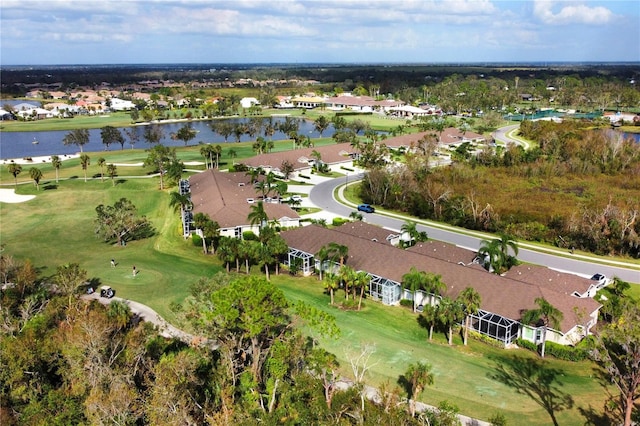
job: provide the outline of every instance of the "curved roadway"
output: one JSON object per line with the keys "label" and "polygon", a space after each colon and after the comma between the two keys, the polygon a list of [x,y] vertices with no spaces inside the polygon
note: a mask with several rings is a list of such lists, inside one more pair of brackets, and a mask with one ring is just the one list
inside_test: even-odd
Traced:
{"label": "curved roadway", "polygon": [[[546,266],[557,270],[564,271],[589,277],[596,273],[600,273],[610,277],[616,276],[625,281],[632,283],[640,283],[640,265],[602,258],[598,258],[577,254],[571,254],[566,250],[540,247],[523,242],[518,242],[519,250],[518,259],[530,263]],[[482,240],[493,239],[495,235],[468,230],[447,225],[386,212],[382,213],[378,209],[377,213],[370,214],[364,213],[364,221],[381,226],[398,232],[404,223],[408,220],[416,221],[419,231],[427,232],[429,238],[450,243],[476,251],[480,246]],[[316,206],[330,213],[346,217],[354,211],[355,205],[347,202],[341,195],[347,179],[341,178],[336,178],[316,184],[309,193],[309,199]],[[349,177],[349,184],[361,179],[363,174]],[[340,202],[335,197],[335,193],[339,194]]]}

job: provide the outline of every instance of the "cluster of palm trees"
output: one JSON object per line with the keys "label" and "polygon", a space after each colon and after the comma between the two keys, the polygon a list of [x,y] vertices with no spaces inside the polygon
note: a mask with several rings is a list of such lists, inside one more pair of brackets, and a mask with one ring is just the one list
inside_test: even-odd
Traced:
{"label": "cluster of palm trees", "polygon": [[208,144],[203,144],[200,148],[199,153],[204,157],[205,161],[205,166],[207,169],[212,168],[219,168],[219,160],[222,153],[222,146],[218,144],[214,145]]}
{"label": "cluster of palm trees", "polygon": [[454,299],[441,295],[447,286],[441,281],[441,276],[420,271],[413,267],[410,272],[404,275],[402,284],[404,288],[413,291],[414,313],[416,309],[416,295],[419,290],[426,292],[429,296],[428,300],[423,300],[419,322],[429,328],[428,339],[432,340],[434,328],[438,325],[444,327],[447,331],[448,344],[453,345],[453,333],[455,325],[463,321],[464,325],[463,344],[467,346],[471,316],[477,314],[481,304],[481,296],[473,287],[467,287]]}
{"label": "cluster of palm trees", "polygon": [[[518,255],[518,247],[517,243],[510,235],[502,233],[499,238],[491,240],[482,240],[477,254],[483,258],[483,262],[485,267],[496,274],[502,274],[518,263],[516,256]],[[509,248],[514,254],[510,254]]]}

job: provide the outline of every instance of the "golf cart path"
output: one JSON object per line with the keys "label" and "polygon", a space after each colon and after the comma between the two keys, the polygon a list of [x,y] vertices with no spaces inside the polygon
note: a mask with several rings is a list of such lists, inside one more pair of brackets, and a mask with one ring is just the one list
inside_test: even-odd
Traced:
{"label": "golf cart path", "polygon": [[[107,305],[115,300],[120,301],[128,305],[132,313],[138,316],[139,318],[156,326],[160,335],[167,338],[176,338],[187,344],[192,344],[206,340],[206,339],[187,333],[169,323],[150,307],[141,303],[115,296],[111,298],[100,297],[98,290],[93,293],[81,295],[84,300],[96,300],[103,305]],[[212,349],[217,349],[218,345],[214,344]]]}

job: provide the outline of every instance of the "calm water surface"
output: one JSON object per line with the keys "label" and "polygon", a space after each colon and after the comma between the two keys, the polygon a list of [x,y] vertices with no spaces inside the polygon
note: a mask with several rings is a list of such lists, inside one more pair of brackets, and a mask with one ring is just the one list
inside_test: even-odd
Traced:
{"label": "calm water surface", "polygon": [[[65,146],[62,141],[69,131],[23,132],[0,132],[0,159],[7,159],[54,155],[75,154],[79,152],[79,147],[75,145]],[[198,132],[196,137],[190,141],[188,145],[195,145],[201,142],[206,143],[224,143],[224,137],[212,131],[209,125],[212,121],[194,121],[189,124]],[[184,126],[186,122],[162,123],[158,124],[164,132],[164,138],[160,141],[167,146],[184,146],[184,142],[179,140],[172,140],[170,136]],[[89,129],[89,142],[82,148],[86,152],[105,151],[105,146],[101,140],[100,129]],[[300,124],[298,133],[315,139],[321,135],[315,130],[313,121],[302,120]],[[146,149],[150,146],[142,137],[144,126],[136,126],[140,136],[138,142],[132,147],[139,149]],[[273,140],[280,140],[289,139],[286,135],[277,131],[273,136]],[[323,137],[332,137],[334,129],[331,127],[323,133]],[[258,135],[251,138],[246,134],[241,137],[241,142],[255,140]],[[124,146],[125,150],[132,148],[127,137],[123,132],[126,141]],[[121,150],[120,144],[112,144],[108,150]],[[235,136],[231,135],[228,139],[230,144],[235,143]],[[284,118],[274,117],[274,124],[284,120]],[[237,118],[229,121],[244,121],[247,119]]]}

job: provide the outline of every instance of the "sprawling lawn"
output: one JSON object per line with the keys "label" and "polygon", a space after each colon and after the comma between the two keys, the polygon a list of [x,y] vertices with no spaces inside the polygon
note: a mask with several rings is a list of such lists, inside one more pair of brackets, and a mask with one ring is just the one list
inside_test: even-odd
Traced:
{"label": "sprawling lawn", "polygon": [[[210,276],[223,268],[214,256],[204,256],[199,248],[182,239],[177,214],[168,207],[168,191],[158,191],[158,180],[128,177],[135,174],[144,176],[147,170],[135,167],[123,171],[114,187],[109,180],[94,179],[84,183],[79,164],[66,161],[60,174],[66,178],[56,185],[50,165],[38,191],[29,183],[18,186],[18,194],[36,194],[36,199],[20,204],[0,204],[0,224],[4,254],[31,260],[44,276],[54,274],[56,266],[68,262],[78,262],[97,283],[112,285],[120,296],[150,305],[170,321],[175,320],[169,309],[170,302],[181,302],[188,294],[189,286],[203,276]],[[404,308],[388,307],[367,300],[361,312],[345,311],[328,305],[329,299],[315,277],[301,278],[279,275],[272,279],[291,300],[301,300],[335,315],[342,334],[338,340],[320,339],[321,344],[340,358],[346,376],[351,376],[348,360],[363,344],[375,345],[376,351],[371,359],[372,370],[368,379],[374,384],[395,383],[411,362],[426,361],[434,367],[435,383],[422,394],[423,401],[434,404],[446,399],[455,403],[463,413],[485,419],[497,411],[503,412],[511,424],[548,424],[552,421],[544,408],[531,397],[518,393],[516,389],[535,391],[556,401],[565,396],[571,396],[573,408],[556,412],[559,424],[577,425],[586,423],[581,410],[601,410],[606,393],[592,376],[594,364],[588,363],[569,363],[550,360],[538,365],[536,356],[523,351],[506,351],[476,342],[465,348],[457,337],[454,346],[449,348],[442,333],[436,334],[433,342],[427,342],[427,331],[419,326],[413,313]],[[119,247],[105,243],[94,235],[95,207],[102,203],[110,204],[122,197],[129,198],[152,223],[157,232],[154,237]],[[531,365],[537,370],[550,370],[554,379],[552,389],[543,389],[528,381]],[[144,151],[131,151],[94,154],[105,156],[110,161],[135,163],[144,159]],[[182,159],[198,158],[197,148],[179,150]],[[515,382],[509,385],[497,378],[503,372]],[[89,175],[99,174],[99,168],[92,164]],[[134,264],[140,272],[135,278],[130,273]],[[111,257],[119,264],[115,269],[110,266]],[[7,173],[3,170],[3,183],[7,183]]]}

